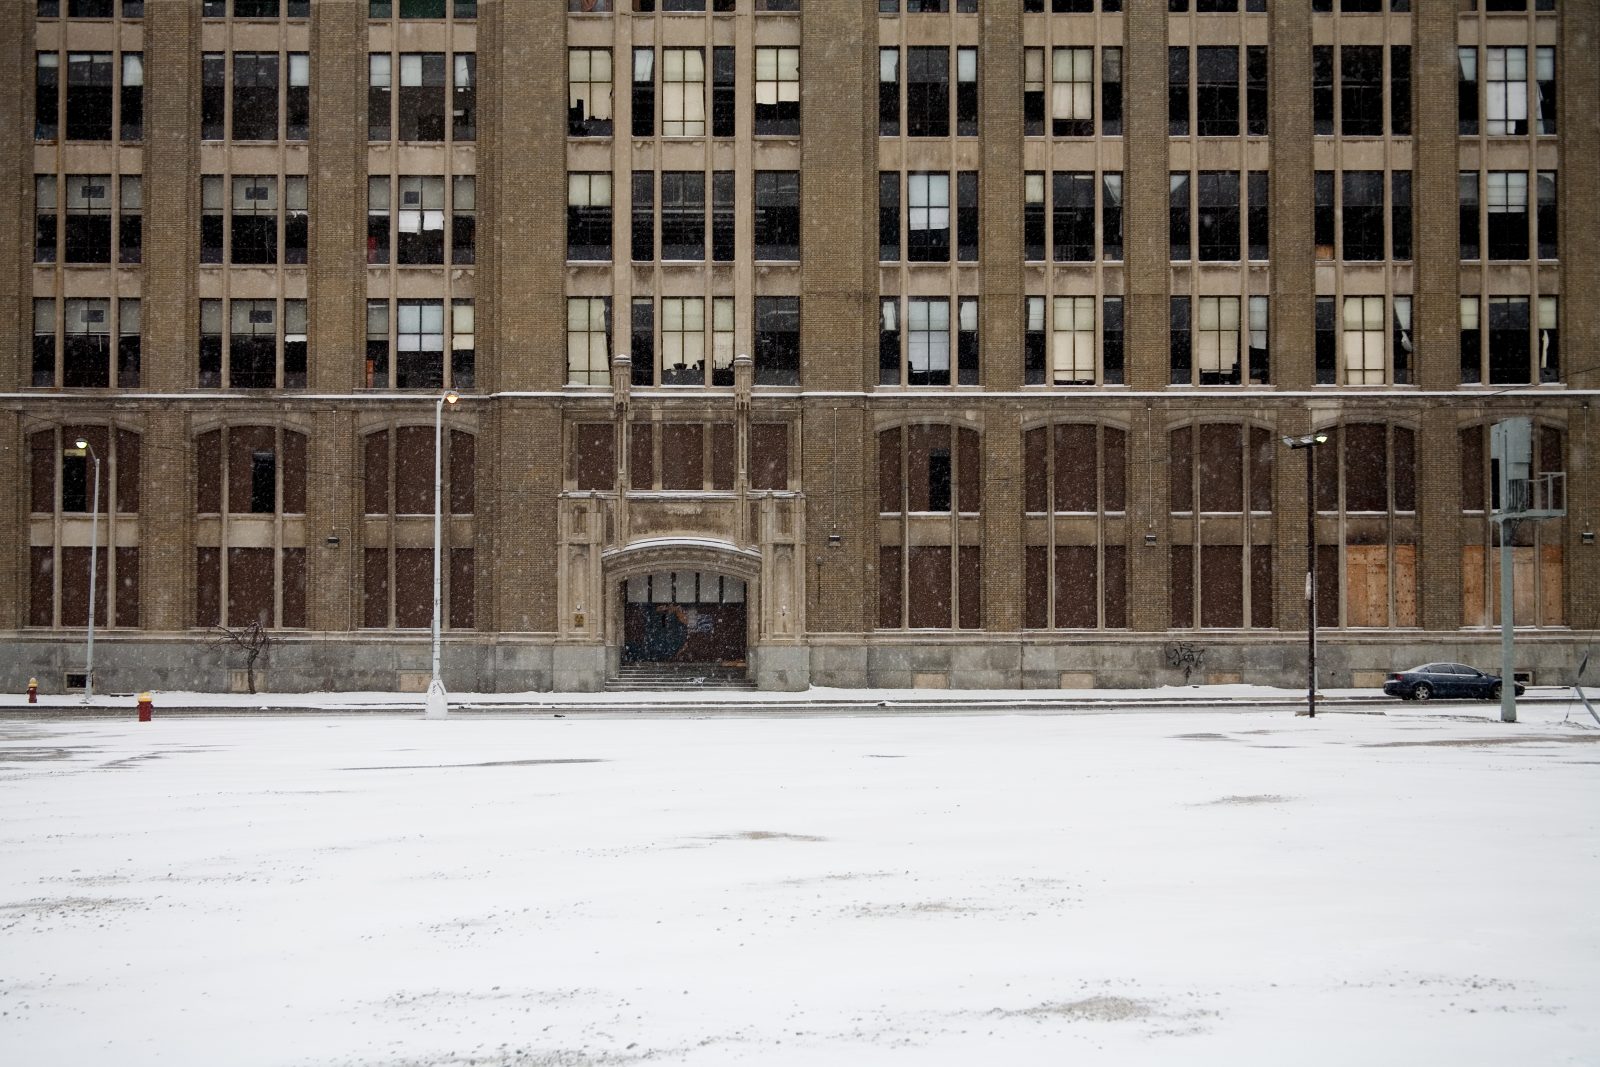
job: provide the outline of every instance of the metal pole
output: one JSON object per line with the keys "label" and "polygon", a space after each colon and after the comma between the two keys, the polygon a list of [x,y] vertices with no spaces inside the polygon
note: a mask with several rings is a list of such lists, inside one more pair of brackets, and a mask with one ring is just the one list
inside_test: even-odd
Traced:
{"label": "metal pole", "polygon": [[[1501,624],[1501,718],[1503,722],[1516,723],[1513,636],[1513,606],[1514,602],[1513,577],[1512,520],[1502,519],[1500,523],[1500,571],[1501,591],[1500,602]],[[1503,507],[1510,507],[1508,495],[1503,491],[1502,495]]]}
{"label": "metal pole", "polygon": [[441,628],[441,576],[442,514],[441,499],[442,477],[442,410],[447,398],[442,394],[436,402],[433,518],[434,522],[431,678],[425,705],[425,718],[444,718],[447,714],[447,699],[440,674],[441,660],[440,634]]}
{"label": "metal pole", "polygon": [[1315,478],[1315,464],[1316,446],[1313,442],[1305,447],[1307,480],[1307,558],[1306,594],[1308,633],[1308,716],[1315,717],[1316,671],[1316,589],[1317,565]]}
{"label": "metal pole", "polygon": [[89,598],[84,703],[92,701],[94,689],[94,649],[98,528],[98,511],[100,480],[100,459],[91,446],[86,446],[94,462],[93,498],[91,512],[91,555],[89,573]]}

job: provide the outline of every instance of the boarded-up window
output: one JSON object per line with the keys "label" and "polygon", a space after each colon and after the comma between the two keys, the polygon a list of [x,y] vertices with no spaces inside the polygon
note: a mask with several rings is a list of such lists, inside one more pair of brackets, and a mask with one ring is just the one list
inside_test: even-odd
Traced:
{"label": "boarded-up window", "polygon": [[[1556,545],[1513,547],[1513,621],[1515,625],[1559,626],[1564,624],[1563,571],[1563,549]],[[1500,623],[1500,554],[1497,546],[1469,545],[1462,548],[1463,624],[1469,626],[1494,626]]]}
{"label": "boarded-up window", "polygon": [[1098,626],[1099,605],[1097,549],[1093,546],[1057,546],[1056,551],[1056,626],[1064,628],[1093,628]]}
{"label": "boarded-up window", "polygon": [[1386,627],[1391,625],[1391,570],[1393,577],[1394,626],[1416,626],[1416,598],[1415,545],[1393,545],[1393,567],[1390,558],[1390,546],[1379,545],[1350,545],[1345,547],[1345,624],[1354,627]]}
{"label": "boarded-up window", "polygon": [[402,628],[416,628],[431,627],[432,613],[433,576],[432,572],[433,554],[430,548],[395,548],[394,553],[394,578],[395,626]]}
{"label": "boarded-up window", "polygon": [[574,427],[573,442],[573,476],[575,488],[579,490],[610,490],[615,488],[616,451],[614,427],[608,423],[579,423]]}
{"label": "boarded-up window", "polygon": [[135,547],[117,547],[115,551],[116,586],[114,596],[114,624],[119,627],[137,627],[139,623],[140,599],[140,562],[139,549]]}
{"label": "boarded-up window", "polygon": [[901,473],[901,443],[902,429],[897,427],[878,434],[879,466],[879,509],[881,513],[899,513],[905,508],[902,501],[904,484]]}
{"label": "boarded-up window", "polygon": [[980,629],[982,625],[982,549],[978,546],[967,545],[958,547],[957,564],[958,626],[963,629]]}
{"label": "boarded-up window", "polygon": [[661,450],[662,488],[668,490],[701,490],[704,486],[704,427],[699,424],[667,423],[662,426],[662,446]]}
{"label": "boarded-up window", "polygon": [[979,434],[970,428],[959,428],[956,433],[958,448],[957,466],[958,494],[957,507],[962,514],[974,514],[980,512],[981,492],[981,470]]}
{"label": "boarded-up window", "polygon": [[1316,614],[1318,627],[1336,627],[1339,622],[1339,606],[1340,580],[1339,576],[1340,550],[1336,545],[1318,545],[1317,553],[1316,595],[1317,599]]}
{"label": "boarded-up window", "polygon": [[282,627],[302,628],[306,626],[306,554],[304,548],[284,548],[282,552]]}
{"label": "boarded-up window", "polygon": [[754,423],[750,429],[749,481],[751,490],[788,490],[789,460],[789,427],[782,423]]}
{"label": "boarded-up window", "polygon": [[654,425],[649,423],[634,423],[631,428],[629,454],[630,469],[629,478],[629,487],[634,490],[650,490],[655,486],[654,469]]}
{"label": "boarded-up window", "polygon": [[907,428],[906,463],[907,510],[913,512],[950,511],[953,471],[950,426],[912,426]]}
{"label": "boarded-up window", "polygon": [[55,483],[57,456],[56,434],[54,430],[45,430],[30,435],[31,510],[35,513],[53,513],[56,507],[55,492]]}
{"label": "boarded-up window", "polygon": [[475,625],[475,553],[473,548],[454,548],[449,551],[449,573],[450,589],[448,619],[448,626],[453,629],[472,629]]}
{"label": "boarded-up window", "polygon": [[1242,510],[1243,474],[1243,442],[1242,427],[1236,424],[1219,424],[1209,423],[1199,426],[1197,458],[1200,510],[1204,512],[1238,512]]}
{"label": "boarded-up window", "polygon": [[1040,514],[1049,510],[1048,493],[1047,428],[1039,427],[1024,432],[1023,480],[1024,506],[1027,513]]}
{"label": "boarded-up window", "polygon": [[1104,482],[1104,494],[1103,509],[1108,512],[1123,512],[1126,508],[1126,433],[1114,427],[1102,427],[1104,454],[1102,466]]}
{"label": "boarded-up window", "polygon": [[49,546],[35,546],[30,549],[30,600],[28,625],[48,627],[53,623],[55,560],[53,549]]}
{"label": "boarded-up window", "polygon": [[1253,545],[1250,556],[1251,579],[1250,588],[1250,626],[1260,628],[1273,627],[1273,568],[1272,549],[1270,545]]}
{"label": "boarded-up window", "polygon": [[1461,465],[1461,506],[1464,511],[1483,511],[1486,507],[1485,484],[1485,462],[1484,429],[1478,425],[1461,429],[1458,436]]}
{"label": "boarded-up window", "polygon": [[1249,459],[1249,488],[1250,510],[1257,512],[1270,512],[1272,508],[1272,475],[1274,451],[1274,438],[1268,430],[1252,426],[1249,431],[1250,446]]}
{"label": "boarded-up window", "polygon": [[951,624],[951,549],[947,546],[915,546],[909,549],[907,572],[908,616],[907,625],[911,628],[949,628]]}
{"label": "boarded-up window", "polygon": [[[90,548],[85,547],[63,547],[60,551],[61,619],[62,625],[72,627],[86,627],[88,620]],[[103,550],[95,553],[95,625],[102,627],[106,625],[108,553]]]}
{"label": "boarded-up window", "polygon": [[1107,545],[1103,547],[1104,561],[1103,583],[1105,610],[1104,625],[1108,628],[1124,628],[1128,625],[1126,614],[1127,584],[1126,547],[1121,545]]}
{"label": "boarded-up window", "polygon": [[1188,512],[1193,510],[1193,461],[1192,432],[1189,427],[1181,427],[1169,433],[1169,486],[1170,510],[1174,512]]}
{"label": "boarded-up window", "polygon": [[364,440],[364,513],[370,515],[385,514],[389,512],[388,496],[389,474],[389,434],[387,430],[382,430],[367,435]]}
{"label": "boarded-up window", "polygon": [[370,628],[386,628],[389,624],[389,569],[388,550],[380,548],[369,548],[364,551],[363,564],[363,626]]}
{"label": "boarded-up window", "polygon": [[454,515],[472,515],[475,511],[475,488],[476,456],[475,437],[470,433],[452,429],[449,436],[449,512]]}
{"label": "boarded-up window", "polygon": [[1054,510],[1058,512],[1093,512],[1098,509],[1097,488],[1099,465],[1095,426],[1084,424],[1068,424],[1055,426]]}
{"label": "boarded-up window", "polygon": [[227,553],[228,573],[227,621],[229,626],[241,626],[258,621],[265,626],[273,625],[274,599],[273,550],[266,548],[230,548]]}
{"label": "boarded-up window", "polygon": [[737,451],[736,428],[732,423],[718,423],[711,426],[710,477],[712,490],[725,491],[733,489],[737,462]]}
{"label": "boarded-up window", "polygon": [[117,511],[123,513],[135,513],[139,511],[140,438],[138,434],[118,429],[115,434],[116,449],[115,453],[116,467],[115,506]]}
{"label": "boarded-up window", "polygon": [[286,514],[305,514],[306,506],[307,442],[305,435],[290,431],[284,431],[282,437],[282,511]]}
{"label": "boarded-up window", "polygon": [[[1537,467],[1538,473],[1552,473],[1565,471],[1564,444],[1562,432],[1557,428],[1546,426],[1540,428]],[[1558,479],[1552,486],[1553,495],[1548,505],[1556,509],[1564,507],[1564,487]]]}
{"label": "boarded-up window", "polygon": [[221,593],[222,585],[220,549],[203,547],[196,550],[196,624],[202,627],[211,627],[221,624]]}
{"label": "boarded-up window", "polygon": [[1387,427],[1381,424],[1355,423],[1343,427],[1343,455],[1345,466],[1345,510],[1349,512],[1382,512],[1388,510],[1388,462]]}
{"label": "boarded-up window", "polygon": [[221,473],[221,431],[213,430],[199,435],[196,439],[196,458],[197,512],[201,514],[217,514],[222,508]]}
{"label": "boarded-up window", "polygon": [[879,628],[899,628],[902,624],[902,563],[903,557],[901,548],[884,546],[879,549],[879,569],[878,576]]}
{"label": "boarded-up window", "polygon": [[1201,626],[1211,628],[1233,628],[1244,626],[1243,550],[1239,545],[1202,545],[1201,550],[1202,585],[1201,590]]}
{"label": "boarded-up window", "polygon": [[1024,548],[1024,582],[1023,627],[1029,629],[1040,629],[1048,626],[1048,600],[1050,592],[1047,547],[1030,545]]}
{"label": "boarded-up window", "polygon": [[1194,626],[1194,599],[1193,548],[1189,545],[1173,545],[1170,549],[1170,610],[1171,626],[1175,628],[1190,628]]}
{"label": "boarded-up window", "polygon": [[434,432],[432,427],[418,426],[405,426],[395,430],[394,481],[395,515],[431,515],[433,511],[434,454]]}
{"label": "boarded-up window", "polygon": [[1395,427],[1393,431],[1394,509],[1399,512],[1416,512],[1416,452],[1414,431],[1403,427]]}

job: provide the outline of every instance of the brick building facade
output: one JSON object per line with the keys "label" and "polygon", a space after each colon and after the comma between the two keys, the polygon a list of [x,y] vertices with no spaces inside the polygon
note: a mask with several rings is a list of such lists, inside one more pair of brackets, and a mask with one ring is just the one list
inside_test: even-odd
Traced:
{"label": "brick building facade", "polygon": [[[1565,682],[1600,625],[1596,395],[1600,268],[1600,4],[1553,0],[17,0],[0,6],[0,186],[13,191],[0,231],[0,502],[0,665],[53,689],[82,664],[91,522],[96,520],[99,688],[226,687],[230,663],[204,646],[207,629],[259,620],[274,630],[266,684],[278,689],[415,687],[429,666],[435,404],[447,388],[461,396],[443,415],[445,679],[452,690],[589,689],[636,661],[742,664],[760,685],[1119,686],[1176,680],[1166,650],[1179,641],[1206,649],[1202,679],[1291,685],[1304,667],[1306,459],[1280,439],[1319,430],[1316,549],[1324,683],[1360,685],[1412,660],[1493,660],[1498,603],[1486,426],[1506,416],[1534,417],[1539,471],[1565,471],[1565,518],[1523,523],[1514,533],[1519,670]],[[101,462],[100,518],[91,518],[93,456]]]}

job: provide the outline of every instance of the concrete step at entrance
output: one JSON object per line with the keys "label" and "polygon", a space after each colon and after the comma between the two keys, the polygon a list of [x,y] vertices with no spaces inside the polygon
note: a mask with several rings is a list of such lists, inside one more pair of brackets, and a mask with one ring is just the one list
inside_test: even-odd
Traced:
{"label": "concrete step at entrance", "polygon": [[709,664],[668,664],[647,663],[622,666],[615,677],[608,679],[604,687],[608,691],[683,691],[705,689],[755,690],[755,682],[747,676],[744,668],[726,667]]}

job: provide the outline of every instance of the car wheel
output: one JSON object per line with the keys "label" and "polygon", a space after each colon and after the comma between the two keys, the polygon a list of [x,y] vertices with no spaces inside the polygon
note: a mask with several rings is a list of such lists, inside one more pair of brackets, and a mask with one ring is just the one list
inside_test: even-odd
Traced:
{"label": "car wheel", "polygon": [[1430,699],[1432,695],[1432,687],[1426,683],[1418,683],[1413,690],[1413,699],[1420,701],[1426,701]]}
{"label": "car wheel", "polygon": [[1501,699],[1502,693],[1501,685],[1495,684],[1489,688],[1487,699],[1493,702],[1497,702]]}

